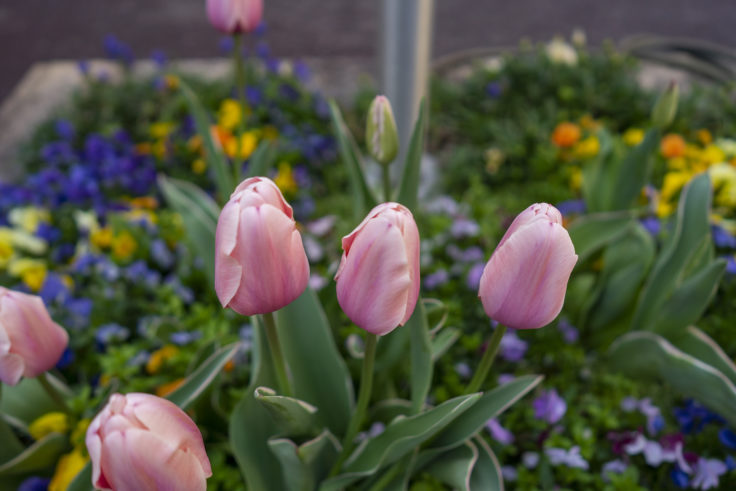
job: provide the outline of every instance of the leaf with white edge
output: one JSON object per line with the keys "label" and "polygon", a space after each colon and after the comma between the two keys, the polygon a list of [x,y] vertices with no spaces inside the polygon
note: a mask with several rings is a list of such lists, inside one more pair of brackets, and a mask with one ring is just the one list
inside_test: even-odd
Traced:
{"label": "leaf with white edge", "polygon": [[[24,378],[15,386],[4,385],[0,405],[0,413],[11,417],[22,422],[27,426],[41,416],[49,412],[60,411],[64,410],[48,394],[36,378]],[[49,376],[50,382],[61,394],[65,394],[71,397],[71,391],[59,380]]]}
{"label": "leaf with white edge", "polygon": [[293,441],[286,439],[271,439],[268,443],[271,450],[281,463],[283,476],[287,489],[297,491],[311,491],[315,489],[317,484],[328,475],[330,467],[339,455],[340,444],[329,431],[325,431],[317,437],[298,446]]}
{"label": "leaf with white edge", "polygon": [[626,334],[614,342],[608,352],[610,364],[623,372],[631,374],[638,378],[647,377],[660,378],[681,394],[697,400],[726,419],[732,426],[736,426],[736,386],[721,372],[712,366],[678,349],[661,336],[648,331],[637,331]]}
{"label": "leaf with white edge", "polygon": [[303,401],[290,397],[278,395],[273,389],[266,387],[258,387],[255,391],[255,398],[269,413],[273,419],[280,436],[291,437],[301,437],[315,434],[318,427],[317,419],[315,415],[318,409],[312,405]]}
{"label": "leaf with white edge", "polygon": [[415,310],[403,329],[410,329],[411,335],[411,373],[410,380],[412,407],[412,413],[419,413],[424,406],[431,385],[433,373],[432,350],[426,314],[424,306],[420,299],[417,303]]}
{"label": "leaf with white edge", "polygon": [[504,486],[501,468],[497,458],[488,444],[481,437],[475,437],[472,441],[476,444],[479,454],[471,476],[469,488],[473,490],[494,491],[504,491]]}
{"label": "leaf with white edge", "polygon": [[169,400],[183,409],[187,409],[206,388],[213,382],[217,375],[221,373],[225,365],[235,354],[240,347],[240,343],[235,343],[221,348],[209,357],[203,364],[187,377],[180,386],[166,397]]}
{"label": "leaf with white edge", "polygon": [[315,293],[308,287],[303,294],[290,304],[277,312],[277,324],[283,352],[293,380],[294,396],[319,408],[317,417],[321,427],[326,426],[336,435],[344,435],[353,409],[353,392],[352,381],[347,367],[336,346],[328,320]]}
{"label": "leaf with white edge", "polygon": [[[24,447],[18,439],[8,424],[5,422],[4,415],[0,414],[0,442],[4,442],[0,447],[0,465],[23,451]],[[0,383],[0,401],[2,398],[2,391],[3,385]]]}
{"label": "leaf with white edge", "polygon": [[385,399],[378,402],[370,408],[370,420],[373,421],[391,422],[398,416],[408,416],[411,411],[411,401],[403,399]]}
{"label": "leaf with white edge", "polygon": [[412,134],[404,165],[402,178],[398,192],[397,201],[403,204],[413,212],[417,212],[419,184],[421,176],[421,162],[424,149],[424,139],[426,127],[426,102],[424,99],[420,105],[418,115],[414,125]]}
{"label": "leaf with white edge", "polygon": [[579,257],[577,264],[580,265],[584,263],[596,252],[625,234],[635,222],[631,212],[612,212],[586,215],[573,221],[568,227],[569,234]]}
{"label": "leaf with white edge", "polygon": [[455,328],[450,328],[448,327],[438,332],[432,340],[432,361],[435,362],[458,340],[461,334],[460,330]]}
{"label": "leaf with white edge", "polygon": [[690,326],[679,334],[668,341],[684,352],[710,365],[718,370],[726,376],[736,385],[736,366],[729,357],[714,340],[701,330],[694,326]]}
{"label": "leaf with white edge", "polygon": [[468,491],[472,491],[470,485],[471,475],[479,457],[479,452],[475,444],[470,441],[466,441],[459,446],[445,452],[436,458],[427,469],[428,473],[455,490]]}
{"label": "leaf with white edge", "polygon": [[446,401],[438,406],[420,414],[408,417],[399,417],[386,427],[382,433],[373,438],[365,440],[354,452],[349,458],[342,469],[343,473],[324,482],[319,489],[323,491],[337,491],[362,478],[370,476],[377,472],[382,468],[395,462],[403,456],[425,442],[463,414],[479,400],[479,394],[469,394]]}
{"label": "leaf with white edge", "polygon": [[68,447],[69,443],[67,437],[59,433],[51,433],[41,439],[35,442],[21,453],[17,455],[12,459],[0,465],[0,477],[8,476],[40,471],[52,466],[56,463],[59,457]]}

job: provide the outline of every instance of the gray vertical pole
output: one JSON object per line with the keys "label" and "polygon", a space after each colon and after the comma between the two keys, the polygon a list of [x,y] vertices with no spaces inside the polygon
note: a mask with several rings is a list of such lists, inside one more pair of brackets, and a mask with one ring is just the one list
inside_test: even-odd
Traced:
{"label": "gray vertical pole", "polygon": [[[421,100],[428,92],[429,69],[431,52],[434,0],[383,0],[383,12],[381,37],[382,83],[382,91],[389,99],[393,108],[400,140],[398,162],[403,162]],[[397,173],[399,169],[393,168]]]}

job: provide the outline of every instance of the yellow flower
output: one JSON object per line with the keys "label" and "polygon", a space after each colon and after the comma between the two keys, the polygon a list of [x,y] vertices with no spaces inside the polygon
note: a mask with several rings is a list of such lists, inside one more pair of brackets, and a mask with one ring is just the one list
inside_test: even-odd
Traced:
{"label": "yellow flower", "polygon": [[29,433],[35,440],[39,440],[51,433],[57,433],[66,434],[69,430],[69,418],[65,413],[59,412],[50,412],[52,413],[47,413],[33,421],[29,426]]}
{"label": "yellow flower", "polygon": [[281,162],[278,167],[278,172],[274,179],[274,183],[278,186],[282,193],[286,195],[294,193],[298,190],[298,185],[294,177],[290,163],[285,162]]}
{"label": "yellow flower", "polygon": [[195,152],[201,152],[203,145],[202,137],[199,135],[194,135],[188,140],[186,145],[188,150]]}
{"label": "yellow flower", "polygon": [[20,277],[23,282],[33,291],[37,291],[40,289],[44,282],[47,270],[45,263],[39,260],[26,258],[21,258],[19,259],[10,261],[8,265],[8,272],[13,276]]}
{"label": "yellow flower", "polygon": [[635,146],[641,143],[644,137],[644,130],[637,128],[630,128],[625,131],[622,137],[625,144],[629,146]]}
{"label": "yellow flower", "polygon": [[570,178],[570,187],[573,191],[577,191],[581,189],[583,179],[582,172],[581,168],[573,168]]}
{"label": "yellow flower", "polygon": [[156,395],[160,397],[165,397],[173,392],[181,386],[185,380],[184,378],[181,378],[162,385],[156,388]]}
{"label": "yellow flower", "polygon": [[180,78],[175,75],[167,74],[164,79],[166,84],[166,87],[170,90],[177,90],[180,84]]}
{"label": "yellow flower", "polygon": [[579,122],[581,127],[589,131],[595,131],[599,129],[600,123],[596,120],[588,113],[580,118]]}
{"label": "yellow flower", "polygon": [[225,99],[220,106],[218,122],[218,126],[230,131],[236,128],[241,122],[243,115],[242,109],[239,103],[233,99]]}
{"label": "yellow flower", "polygon": [[79,421],[72,432],[70,436],[70,442],[73,446],[77,447],[77,446],[81,447],[85,446],[85,440],[87,429],[91,422],[91,418],[84,418]]}
{"label": "yellow flower", "polygon": [[710,167],[709,172],[715,192],[714,200],[717,206],[736,207],[736,168],[724,163],[720,163]]}
{"label": "yellow flower", "polygon": [[158,203],[157,199],[153,196],[142,196],[140,197],[133,198],[129,200],[129,202],[133,208],[141,208],[153,210],[158,207]]}
{"label": "yellow flower", "polygon": [[114,257],[120,260],[125,260],[131,257],[136,250],[138,245],[134,237],[128,232],[126,231],[119,234],[113,238],[112,247],[112,252]]}
{"label": "yellow flower", "polygon": [[7,229],[0,229],[0,268],[5,268],[13,256],[14,252],[13,242],[12,237],[12,233]]}
{"label": "yellow flower", "polygon": [[574,149],[574,153],[577,157],[582,159],[591,158],[597,155],[600,149],[600,144],[597,136],[591,135],[578,143]]}
{"label": "yellow flower", "polygon": [[657,205],[656,213],[659,218],[664,218],[672,214],[674,210],[674,204],[660,200]]}
{"label": "yellow flower", "polygon": [[707,164],[710,165],[723,162],[726,160],[726,156],[725,152],[715,145],[712,144],[705,147],[702,152],[701,155],[702,160]]}
{"label": "yellow flower", "polygon": [[191,167],[192,171],[196,174],[202,174],[206,171],[207,165],[205,160],[201,158],[197,158],[199,159],[196,159],[192,162]]}
{"label": "yellow flower", "polygon": [[696,132],[696,136],[699,142],[703,144],[703,145],[707,145],[711,143],[713,140],[712,134],[706,129],[701,129]]}
{"label": "yellow flower", "polygon": [[50,222],[50,214],[47,210],[30,206],[29,207],[17,208],[12,209],[8,215],[8,220],[12,225],[32,234],[36,232],[41,222]]}
{"label": "yellow flower", "polygon": [[121,214],[127,221],[132,222],[139,222],[144,221],[154,225],[158,222],[158,218],[155,212],[150,210],[145,209],[135,208]]}
{"label": "yellow flower", "polygon": [[152,154],[159,159],[163,159],[166,156],[167,150],[166,140],[159,140],[153,144],[152,149]]}
{"label": "yellow flower", "polygon": [[166,345],[151,354],[146,365],[146,371],[150,374],[158,373],[164,363],[170,359],[178,353],[178,348],[172,345]]}
{"label": "yellow flower", "polygon": [[58,462],[53,476],[48,487],[48,491],[66,491],[69,486],[77,475],[86,465],[90,458],[84,454],[82,447],[77,447],[69,453],[61,457]]}
{"label": "yellow flower", "polygon": [[562,122],[557,125],[552,134],[552,140],[555,145],[562,148],[572,147],[581,137],[581,130],[576,124],[568,122]]}
{"label": "yellow flower", "polygon": [[660,145],[660,150],[662,155],[666,158],[672,158],[685,156],[686,144],[682,136],[675,134],[669,134],[662,138]]}
{"label": "yellow flower", "polygon": [[97,229],[91,232],[89,236],[92,244],[101,249],[109,248],[112,242],[113,238],[113,230],[108,226]]}
{"label": "yellow flower", "polygon": [[275,126],[271,125],[268,125],[264,127],[262,131],[262,135],[263,139],[270,140],[272,141],[277,139],[279,135],[279,131],[278,130]]}
{"label": "yellow flower", "polygon": [[248,159],[256,148],[258,143],[258,139],[254,131],[249,131],[240,136],[239,147],[238,144],[238,139],[235,137],[226,140],[224,144],[226,154],[230,157],[235,157],[239,159]]}
{"label": "yellow flower", "polygon": [[489,174],[493,174],[497,173],[504,161],[505,157],[503,151],[496,147],[492,147],[487,149],[484,154],[485,158],[485,166],[486,170]]}
{"label": "yellow flower", "polygon": [[686,170],[687,166],[687,160],[683,157],[674,157],[676,158],[671,158],[667,160],[668,169],[682,171]]}
{"label": "yellow flower", "polygon": [[661,190],[661,197],[662,201],[668,201],[678,193],[692,177],[690,173],[686,172],[670,172],[665,174],[663,184]]}
{"label": "yellow flower", "polygon": [[157,140],[162,140],[167,138],[174,129],[174,124],[170,122],[158,122],[150,125],[149,132],[151,137]]}

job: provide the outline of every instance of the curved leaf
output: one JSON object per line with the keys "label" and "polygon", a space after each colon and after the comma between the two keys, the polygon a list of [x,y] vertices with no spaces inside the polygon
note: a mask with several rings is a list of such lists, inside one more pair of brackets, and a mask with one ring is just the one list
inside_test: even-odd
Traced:
{"label": "curved leaf", "polygon": [[209,357],[204,363],[185,379],[181,386],[165,397],[183,409],[187,409],[206,388],[210,385],[217,375],[221,372],[225,365],[235,354],[240,346],[238,342],[222,348],[221,348]]}
{"label": "curved leaf", "polygon": [[477,447],[470,441],[465,441],[463,444],[445,452],[432,461],[431,465],[427,470],[428,473],[452,488],[463,491],[469,491],[482,488],[471,488],[471,475],[479,457],[479,452]]}
{"label": "curved leaf", "polygon": [[616,181],[610,183],[613,189],[612,198],[610,205],[612,210],[626,210],[632,207],[650,178],[654,161],[653,157],[659,146],[661,132],[656,128],[649,129],[641,143],[629,150],[617,170]]}
{"label": "curved leaf", "polygon": [[297,437],[314,434],[318,426],[316,419],[317,408],[303,401],[289,397],[276,395],[275,391],[267,387],[258,387],[255,391],[255,398],[269,413],[273,419],[280,435],[288,437]]}
{"label": "curved leaf", "polygon": [[64,451],[68,449],[69,443],[67,437],[59,433],[51,433],[41,439],[35,442],[21,453],[12,459],[0,465],[0,477],[20,474],[43,470],[52,466],[56,463],[59,457]]}
{"label": "curved leaf", "polygon": [[283,476],[288,490],[301,491],[311,491],[315,489],[317,484],[327,476],[331,466],[339,455],[340,444],[329,431],[325,431],[317,437],[298,446],[290,440],[284,439],[271,439],[268,443],[271,450],[282,464]]}
{"label": "curved leaf", "polygon": [[417,212],[419,184],[421,176],[421,163],[424,146],[424,138],[426,122],[426,101],[422,100],[412,134],[404,165],[402,178],[398,192],[397,201],[403,204],[413,212]]}
{"label": "curved leaf", "polygon": [[690,326],[680,334],[669,341],[678,348],[684,352],[710,365],[718,370],[726,376],[736,385],[736,366],[733,362],[714,340],[701,330],[694,326]]}
{"label": "curved leaf", "polygon": [[[24,423],[28,426],[39,417],[49,412],[64,410],[52,399],[35,378],[24,378],[17,385],[13,386],[4,385],[1,399],[0,400],[0,412]],[[60,381],[51,378],[53,385],[61,389],[61,393],[68,393],[68,390],[59,385]]]}
{"label": "curved leaf", "polygon": [[461,334],[459,329],[449,327],[444,329],[443,329],[436,334],[432,340],[432,344],[431,348],[432,352],[432,361],[435,362],[458,340]]}
{"label": "curved leaf", "polygon": [[424,406],[431,385],[433,373],[432,352],[428,323],[424,306],[421,299],[417,303],[415,310],[404,328],[411,330],[411,375],[410,380],[412,408],[412,413],[419,413]]}
{"label": "curved leaf", "polygon": [[495,491],[504,491],[504,484],[500,465],[495,455],[492,450],[482,438],[476,437],[473,440],[477,446],[479,454],[477,462],[473,469],[470,481],[470,489],[474,490]]}
{"label": "curved leaf", "polygon": [[617,239],[629,230],[631,226],[635,223],[631,212],[612,212],[586,215],[574,221],[567,227],[579,258],[577,265],[582,264],[596,252],[608,244]]}

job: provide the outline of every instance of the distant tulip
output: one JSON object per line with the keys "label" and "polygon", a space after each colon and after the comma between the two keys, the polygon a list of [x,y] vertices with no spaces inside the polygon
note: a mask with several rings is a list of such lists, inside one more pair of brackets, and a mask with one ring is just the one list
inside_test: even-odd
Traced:
{"label": "distant tulip", "polygon": [[110,489],[116,491],[141,491],[170,490],[205,491],[206,480],[212,473],[200,431],[187,414],[170,401],[149,394],[131,393],[126,395],[113,394],[105,408],[93,419],[86,433],[86,444],[92,464],[92,485],[98,489]]}
{"label": "distant tulip", "polygon": [[296,227],[291,206],[286,202],[278,188],[270,179],[263,177],[255,177],[244,180],[235,190],[220,214],[216,230],[215,253],[215,290],[223,307],[230,308],[243,315],[263,314],[275,311],[291,303],[305,290],[309,279],[309,265],[300,234]]}
{"label": "distant tulip", "polygon": [[344,251],[336,276],[338,302],[345,313],[356,325],[375,335],[384,335],[407,322],[414,310],[419,294],[420,279],[419,260],[420,246],[418,229],[411,213],[407,208],[397,203],[383,203],[374,208],[356,229],[341,240]]}
{"label": "distant tulip", "polygon": [[568,280],[578,258],[568,232],[563,226],[560,212],[553,206],[544,203],[533,205],[517,216],[503,237],[486,266],[480,281],[479,296],[489,317],[509,327],[519,329],[530,329],[542,327],[552,321],[559,313],[563,304]]}
{"label": "distant tulip", "polygon": [[262,0],[207,0],[207,14],[212,25],[217,29],[227,34],[231,34],[243,32],[250,32],[256,29],[262,18],[263,4]]}
{"label": "distant tulip", "polygon": [[13,386],[23,377],[35,377],[54,367],[61,357],[68,344],[68,333],[52,320],[40,297],[0,287],[0,381]]}
{"label": "distant tulip", "polygon": [[397,154],[399,145],[396,125],[390,102],[387,97],[380,95],[375,97],[369,109],[366,127],[366,142],[370,155],[378,162],[384,165],[388,165],[393,161]]}

